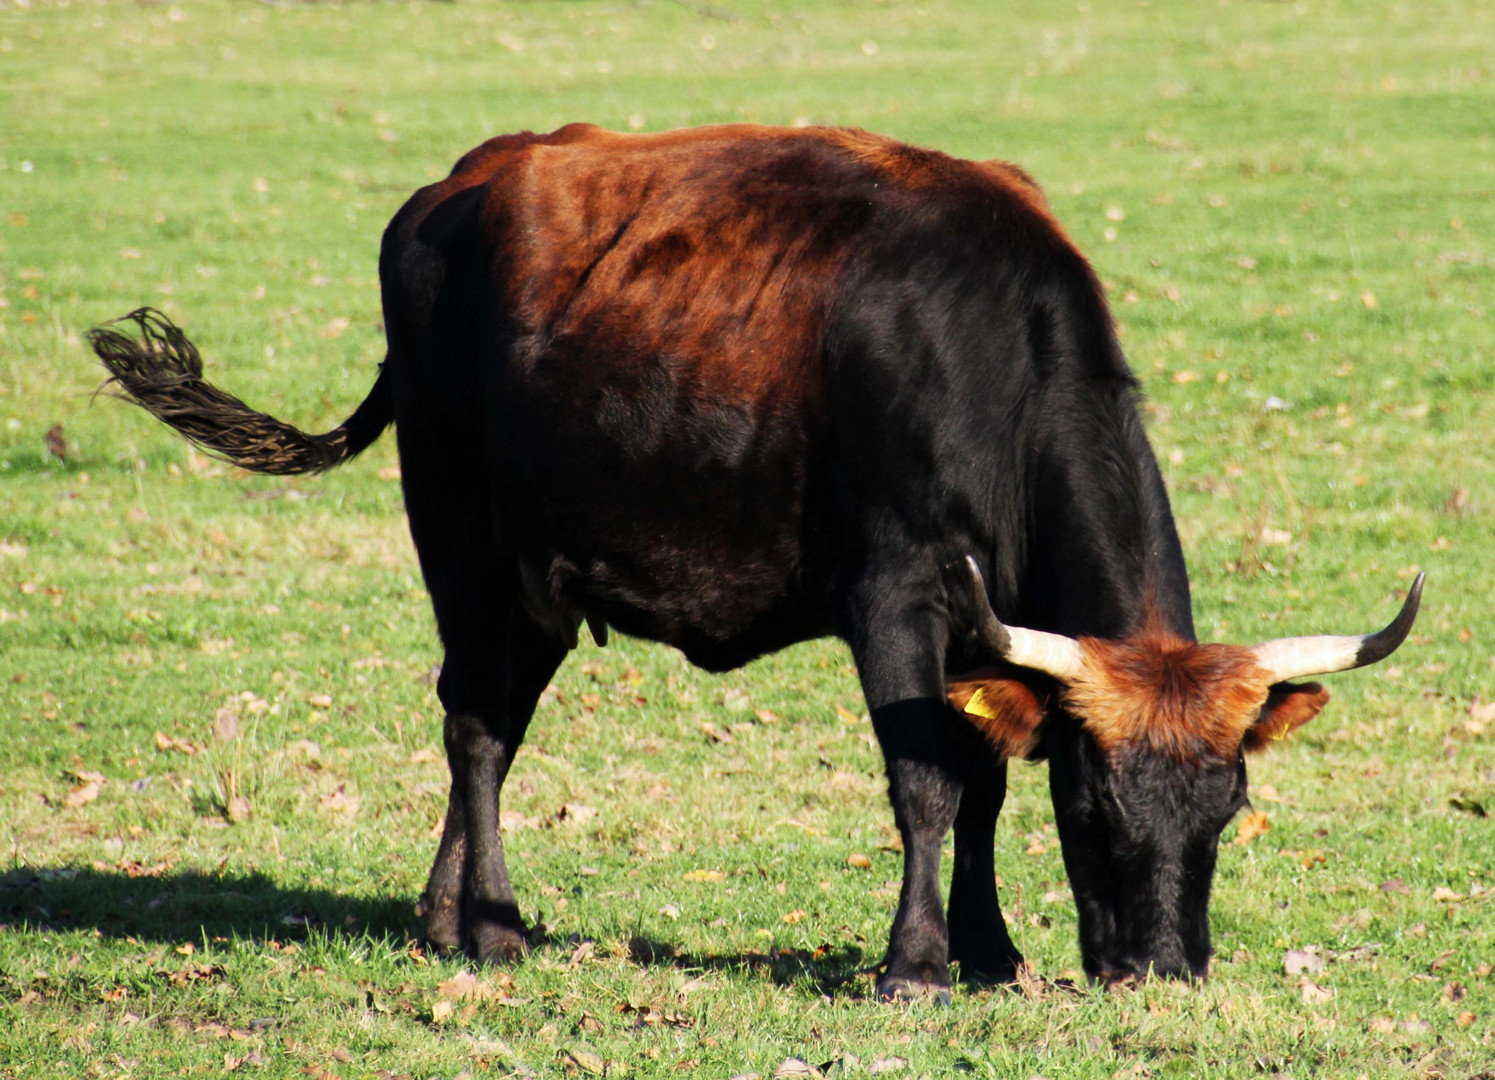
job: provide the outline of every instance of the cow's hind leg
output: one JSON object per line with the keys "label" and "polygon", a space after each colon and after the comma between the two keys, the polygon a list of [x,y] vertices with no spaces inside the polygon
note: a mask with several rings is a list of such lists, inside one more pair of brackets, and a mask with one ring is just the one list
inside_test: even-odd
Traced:
{"label": "cow's hind leg", "polygon": [[462,948],[479,961],[499,960],[521,955],[528,948],[527,931],[509,881],[499,823],[500,790],[525,734],[538,698],[567,650],[541,636],[516,603],[510,603],[504,640],[477,654],[449,647],[438,690],[447,711],[444,734],[452,781],[446,825],[423,901],[427,937],[436,947]]}
{"label": "cow's hind leg", "polygon": [[939,880],[941,846],[955,819],[961,793],[959,770],[947,736],[948,707],[944,699],[943,659],[949,631],[932,597],[938,583],[907,578],[907,560],[899,559],[900,568],[884,576],[868,576],[853,589],[847,603],[845,632],[853,650],[875,731],[885,758],[895,819],[904,847],[904,877],[883,971],[876,990],[884,1001],[932,996],[939,1000],[949,1000],[948,938]]}
{"label": "cow's hind leg", "polygon": [[[470,789],[476,786],[482,790],[477,804],[480,813],[497,820],[497,804],[507,772],[522,742],[539,697],[567,650],[543,638],[516,606],[508,647],[506,714],[483,706],[483,692],[472,693],[471,680],[459,665],[454,671],[449,654],[439,689],[448,709],[444,735],[452,779],[444,826],[437,854],[417,909],[427,943],[442,953],[469,949],[482,958],[514,954],[524,949],[525,927],[514,902],[505,864],[500,831],[490,849],[479,850],[472,866],[483,883],[476,894],[497,905],[499,930],[478,928],[485,916],[469,919],[465,884],[472,870],[467,857]],[[484,666],[497,667],[505,658],[491,655]],[[488,681],[481,677],[477,682],[479,689]]]}
{"label": "cow's hind leg", "polygon": [[993,858],[995,825],[1005,798],[1007,776],[1006,764],[985,745],[965,731],[954,736],[960,743],[962,790],[960,805],[954,824],[954,861],[948,911],[950,961],[959,961],[961,980],[984,982],[1012,981],[1023,958],[1009,937],[1000,908],[995,881]]}

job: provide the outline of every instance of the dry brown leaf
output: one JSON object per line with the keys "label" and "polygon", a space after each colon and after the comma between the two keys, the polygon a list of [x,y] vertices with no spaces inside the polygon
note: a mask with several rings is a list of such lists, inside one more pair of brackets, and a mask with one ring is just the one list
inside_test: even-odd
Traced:
{"label": "dry brown leaf", "polygon": [[795,925],[801,922],[807,916],[803,910],[797,909],[786,913],[782,917],[782,921],[786,924],[791,925]]}
{"label": "dry brown leaf", "polygon": [[337,788],[320,796],[319,801],[320,808],[325,811],[342,813],[351,816],[356,816],[360,808],[359,800],[346,794],[344,785],[339,784]]}
{"label": "dry brown leaf", "polygon": [[1316,984],[1305,976],[1301,981],[1300,988],[1302,999],[1306,1004],[1316,1004],[1330,1001],[1334,996],[1332,989],[1327,989]]}
{"label": "dry brown leaf", "polygon": [[1270,828],[1269,815],[1263,811],[1252,811],[1247,813],[1242,817],[1237,834],[1232,843],[1238,845],[1245,845],[1250,843],[1253,839],[1266,833]]}
{"label": "dry brown leaf", "polygon": [[[530,817],[517,810],[500,810],[500,826],[507,831],[514,831],[527,828],[537,828],[543,823],[537,818]],[[438,819],[433,831],[433,835],[440,835],[444,825],[444,819]]]}
{"label": "dry brown leaf", "polygon": [[100,793],[102,785],[99,781],[90,780],[73,788],[64,799],[64,805],[69,808],[79,808],[96,800]]}
{"label": "dry brown leaf", "polygon": [[846,863],[848,867],[856,869],[870,869],[872,864],[870,858],[865,854],[858,852],[854,852],[847,856]]}
{"label": "dry brown leaf", "polygon": [[155,742],[158,750],[163,752],[172,751],[191,756],[196,753],[198,748],[188,741],[171,736],[158,730],[155,734]]}
{"label": "dry brown leaf", "polygon": [[802,1058],[788,1058],[776,1070],[774,1074],[775,1080],[803,1080],[803,1078],[817,1078],[822,1076],[820,1070],[811,1065]]}
{"label": "dry brown leaf", "polygon": [[1317,974],[1323,971],[1325,965],[1324,960],[1315,947],[1310,947],[1304,950],[1288,950],[1284,957],[1284,965],[1285,973],[1289,976],[1308,974]]}
{"label": "dry brown leaf", "polygon": [[227,742],[236,739],[240,735],[239,720],[237,710],[231,707],[225,707],[218,710],[212,724],[212,733],[219,742]]}
{"label": "dry brown leaf", "polygon": [[568,803],[563,805],[556,818],[557,822],[562,822],[579,825],[584,824],[597,816],[598,812],[596,808],[582,804]]}

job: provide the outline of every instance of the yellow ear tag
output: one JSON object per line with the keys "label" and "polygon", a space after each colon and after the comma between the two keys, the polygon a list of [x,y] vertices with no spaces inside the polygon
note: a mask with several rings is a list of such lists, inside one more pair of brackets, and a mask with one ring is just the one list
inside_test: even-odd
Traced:
{"label": "yellow ear tag", "polygon": [[978,687],[964,706],[963,712],[989,719],[998,719],[1001,715],[987,697],[985,687]]}

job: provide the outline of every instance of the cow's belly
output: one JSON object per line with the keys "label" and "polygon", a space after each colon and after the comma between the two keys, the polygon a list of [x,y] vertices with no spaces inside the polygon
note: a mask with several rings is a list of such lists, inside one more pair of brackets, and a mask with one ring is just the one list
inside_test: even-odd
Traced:
{"label": "cow's belly", "polygon": [[592,401],[536,406],[504,426],[511,434],[494,465],[502,480],[498,532],[515,541],[532,598],[570,609],[574,617],[598,616],[625,633],[673,644],[704,668],[730,668],[781,646],[831,632],[828,580],[831,576],[829,530],[813,494],[801,433],[780,416],[754,417],[742,409],[692,403],[654,415],[600,396]]}

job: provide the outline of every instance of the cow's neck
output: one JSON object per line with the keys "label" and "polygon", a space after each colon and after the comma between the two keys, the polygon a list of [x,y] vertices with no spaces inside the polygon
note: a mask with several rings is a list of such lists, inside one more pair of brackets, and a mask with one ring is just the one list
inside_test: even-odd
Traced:
{"label": "cow's neck", "polygon": [[1022,616],[1037,627],[1076,636],[1119,638],[1147,629],[1167,632],[1194,641],[1187,572],[1162,478],[1138,417],[1133,392],[1119,387],[1113,392],[1095,393],[1089,404],[1095,411],[1077,433],[1068,415],[1051,412],[1053,427],[1037,460],[1028,498],[1028,545],[1018,592]]}

